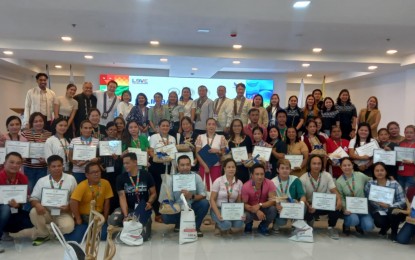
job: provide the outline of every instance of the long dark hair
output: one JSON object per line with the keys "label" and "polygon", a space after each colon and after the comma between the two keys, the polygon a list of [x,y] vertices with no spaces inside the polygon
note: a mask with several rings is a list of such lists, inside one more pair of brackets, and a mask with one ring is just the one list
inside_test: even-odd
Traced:
{"label": "long dark hair", "polygon": [[369,132],[368,136],[365,141],[365,144],[369,143],[371,141],[372,137],[370,124],[369,124],[365,122],[361,122],[363,123],[359,123],[358,128],[356,134],[356,142],[354,146],[354,148],[360,147],[360,142],[361,142],[359,134],[359,129],[363,127],[367,127]]}
{"label": "long dark hair", "polygon": [[234,122],[237,121],[241,124],[241,132],[240,134],[243,139],[246,136],[244,132],[244,131],[243,127],[244,129],[243,122],[239,119],[234,119],[231,123],[229,133],[230,137],[229,140],[234,140],[235,136],[235,134],[233,130]]}
{"label": "long dark hair", "polygon": [[135,121],[129,121],[126,125],[123,132],[121,137],[122,143],[123,144],[124,144],[128,147],[131,143],[132,136],[131,135],[129,132],[128,127],[129,129],[130,124],[135,123],[138,127],[138,123]]}
{"label": "long dark hair", "polygon": [[296,143],[299,142],[298,130],[293,126],[289,127],[287,127],[285,134],[285,135],[286,144],[289,145],[290,143],[290,139],[289,139],[287,134],[289,129],[294,129],[296,133],[296,138],[294,142]]}
{"label": "long dark hair", "polygon": [[[237,165],[236,161],[232,158],[228,158],[226,159],[222,162],[222,175],[226,174],[225,173],[225,168],[228,163],[233,162],[235,164],[235,168]],[[238,180],[237,177],[236,173],[234,177],[236,181]]]}
{"label": "long dark hair", "polygon": [[321,110],[324,112],[328,111],[327,110],[326,106],[325,105],[326,100],[331,100],[332,104],[333,104],[331,110],[331,111],[335,111],[336,109],[334,100],[330,97],[326,97],[325,99],[324,97],[322,108]]}
{"label": "long dark hair", "polygon": [[337,100],[337,104],[339,105],[343,105],[342,104],[341,98],[340,98],[343,93],[347,93],[349,96],[348,100],[346,102],[347,104],[351,104],[351,100],[349,91],[347,90],[349,89],[342,89],[339,93]]}

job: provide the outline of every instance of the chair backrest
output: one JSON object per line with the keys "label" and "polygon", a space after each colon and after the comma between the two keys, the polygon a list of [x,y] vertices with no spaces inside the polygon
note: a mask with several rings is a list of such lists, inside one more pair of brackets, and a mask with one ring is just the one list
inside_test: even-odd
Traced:
{"label": "chair backrest", "polygon": [[123,229],[121,227],[117,227],[110,225],[109,224],[107,231],[108,229],[107,236],[107,242],[104,255],[104,260],[112,260],[115,255],[116,251],[116,246],[113,239],[113,236],[115,232],[119,232]]}
{"label": "chair backrest", "polygon": [[95,207],[96,203],[93,199],[91,202],[91,206],[89,219],[89,223],[93,222],[92,227],[87,231],[86,238],[86,243],[85,248],[86,258],[84,259],[91,260],[96,260],[98,255],[99,245],[101,238],[101,229],[105,222],[105,219],[103,215],[95,210]]}

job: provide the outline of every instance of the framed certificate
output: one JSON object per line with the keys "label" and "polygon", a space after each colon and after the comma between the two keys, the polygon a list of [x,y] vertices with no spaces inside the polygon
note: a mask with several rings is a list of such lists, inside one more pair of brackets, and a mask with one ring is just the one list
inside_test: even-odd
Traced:
{"label": "framed certificate", "polygon": [[373,159],[373,163],[380,162],[382,162],[386,164],[387,165],[396,165],[396,151],[386,151],[382,149],[375,149],[374,152]]}
{"label": "framed certificate", "polygon": [[237,147],[231,148],[231,151],[233,159],[237,162],[241,162],[243,159],[244,161],[248,160],[248,156],[247,149],[244,145],[243,147]]}
{"label": "framed certificate", "polygon": [[27,202],[28,190],[28,185],[0,185],[0,203],[7,204],[13,199],[18,203],[25,203]]}
{"label": "framed certificate", "polygon": [[375,140],[374,140],[362,146],[358,147],[355,149],[359,156],[364,156],[366,155],[370,157],[373,157],[374,151],[375,149],[379,149],[380,148],[377,141]]}
{"label": "framed certificate", "polygon": [[380,186],[376,185],[371,185],[369,194],[368,199],[371,201],[384,203],[390,205],[394,204],[393,203],[395,191],[395,189]]}
{"label": "framed certificate", "polygon": [[74,145],[73,154],[73,160],[86,161],[96,158],[96,146],[86,145]]}
{"label": "framed certificate", "polygon": [[284,158],[290,161],[291,167],[291,169],[293,169],[297,167],[301,167],[301,165],[303,161],[303,155],[285,155],[285,157]]}
{"label": "framed certificate", "polygon": [[359,214],[368,214],[368,202],[367,198],[353,197],[346,197],[346,210],[352,212],[350,213]]}
{"label": "framed certificate", "polygon": [[252,155],[254,157],[258,155],[259,153],[259,159],[266,161],[269,161],[271,156],[272,148],[270,147],[266,147],[254,146],[253,152]]}
{"label": "framed certificate", "polygon": [[175,158],[175,155],[178,151],[175,144],[169,144],[155,149],[156,152],[162,152],[167,153],[170,158]]}
{"label": "framed certificate", "polygon": [[222,202],[221,207],[221,215],[224,221],[225,220],[231,221],[236,220],[242,220],[244,216],[244,203],[228,203]]}
{"label": "framed certificate", "polygon": [[100,141],[99,144],[99,155],[102,156],[112,156],[113,154],[117,155],[121,155],[122,153],[122,146],[121,141],[117,140],[113,140],[111,141]]}
{"label": "framed certificate", "polygon": [[49,207],[59,207],[63,206],[68,205],[69,194],[69,190],[61,189],[42,188],[42,197],[41,202],[42,206]]}
{"label": "framed certificate", "polygon": [[189,157],[191,161],[191,165],[193,166],[195,165],[194,161],[194,157],[193,152],[178,152],[175,154],[175,158],[176,162],[178,162],[178,158],[183,155],[187,155]]}
{"label": "framed certificate", "polygon": [[395,146],[394,151],[396,151],[396,161],[402,162],[404,160],[415,161],[415,150],[414,148],[396,147]]}
{"label": "framed certificate", "polygon": [[300,220],[304,219],[304,203],[289,203],[283,202],[281,203],[282,209],[280,214],[280,218],[291,219],[300,219]]}
{"label": "framed certificate", "polygon": [[45,158],[45,143],[39,143],[31,142],[29,148],[29,158]]}
{"label": "framed certificate", "polygon": [[5,146],[6,150],[6,154],[10,153],[11,152],[16,152],[20,154],[23,158],[30,158],[29,155],[30,143],[28,142],[24,142],[7,140]]}
{"label": "framed certificate", "polygon": [[335,211],[336,205],[336,194],[329,193],[325,193],[313,192],[312,205],[312,206],[314,209],[331,211]]}
{"label": "framed certificate", "polygon": [[139,148],[128,148],[128,152],[131,152],[136,154],[137,158],[137,165],[142,166],[143,166],[147,167],[148,163],[148,155],[146,151],[143,151]]}
{"label": "framed certificate", "polygon": [[342,147],[338,147],[334,152],[328,155],[331,160],[341,159],[342,158],[349,157],[349,156],[344,150]]}
{"label": "framed certificate", "polygon": [[0,164],[4,164],[5,160],[6,153],[6,149],[7,148],[4,147],[0,148]]}
{"label": "framed certificate", "polygon": [[191,174],[176,174],[172,175],[173,185],[173,191],[179,191],[183,190],[192,191],[196,191],[196,178],[195,174]]}

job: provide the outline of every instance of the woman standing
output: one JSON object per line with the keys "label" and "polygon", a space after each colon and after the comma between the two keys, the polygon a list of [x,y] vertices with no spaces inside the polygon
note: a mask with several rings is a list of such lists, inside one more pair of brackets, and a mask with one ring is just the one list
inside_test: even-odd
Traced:
{"label": "woman standing", "polygon": [[194,163],[191,168],[192,171],[197,172],[199,168],[198,167],[198,163],[196,159],[195,152],[195,142],[197,138],[197,134],[193,131],[193,127],[192,122],[190,117],[186,116],[185,116],[181,119],[180,124],[180,129],[183,131],[179,134],[177,134],[177,140],[179,145],[188,145],[189,147],[189,151],[193,152]]}
{"label": "woman standing", "polygon": [[349,91],[346,89],[341,90],[337,99],[336,109],[339,111],[339,117],[340,125],[342,132],[342,138],[349,140],[355,137],[356,133],[356,129],[355,129],[357,117],[357,113],[356,108],[351,102]]}
{"label": "woman standing", "polygon": [[56,98],[54,104],[54,119],[61,118],[65,118],[68,122],[68,128],[64,138],[71,139],[75,136],[75,128],[73,122],[75,116],[78,109],[78,102],[73,98],[76,93],[77,89],[76,85],[71,83],[67,85],[66,92],[66,96],[61,96]]}
{"label": "woman standing", "polygon": [[92,136],[97,139],[100,140],[101,140],[106,137],[105,126],[101,125],[100,123],[101,113],[98,109],[94,108],[91,108],[88,113],[88,118],[92,125]]}
{"label": "woman standing", "polygon": [[366,123],[359,123],[358,129],[356,137],[351,140],[349,144],[349,152],[350,158],[352,158],[355,164],[358,166],[359,170],[369,176],[373,175],[372,169],[373,161],[372,157],[365,155],[360,155],[356,152],[356,148],[360,147],[371,142],[376,141],[376,140],[372,138],[370,129],[370,125]]}
{"label": "woman standing", "polygon": [[311,94],[306,97],[306,104],[303,110],[303,114],[304,122],[306,122],[311,119],[313,119],[319,115],[319,110],[317,106],[317,104],[315,104],[315,100],[313,96]]}
{"label": "woman standing", "polygon": [[[398,171],[397,180],[404,190],[405,190],[411,186],[415,186],[414,175],[415,177],[415,165],[413,160],[403,160],[402,162],[398,162],[397,165],[399,166]],[[404,135],[405,133],[405,138],[399,145],[399,147],[411,148],[415,148],[415,126],[413,125],[409,125],[405,128]]]}
{"label": "woman standing", "polygon": [[131,110],[129,114],[126,119],[127,122],[134,121],[138,124],[140,132],[141,133],[147,136],[148,136],[148,131],[150,126],[149,123],[149,108],[147,107],[148,103],[147,96],[143,93],[139,93],[136,98],[135,105]]}
{"label": "woman standing", "polygon": [[323,127],[322,125],[322,129],[329,137],[331,131],[334,126],[340,126],[340,117],[339,112],[334,105],[334,100],[330,97],[326,97],[323,102],[325,102],[322,104],[324,104],[320,112],[320,114],[322,119]]}
{"label": "woman standing", "polygon": [[278,161],[284,158],[287,153],[287,144],[283,141],[282,140],[278,130],[277,126],[271,126],[268,130],[268,142],[272,147],[272,152],[270,160],[271,166],[271,174],[272,178],[275,177],[277,166]]}
{"label": "woman standing", "polygon": [[117,139],[120,140],[121,140],[123,132],[124,132],[125,127],[126,123],[124,119],[125,118],[119,117],[118,117],[114,119],[115,124],[117,128]]}
{"label": "woman standing", "polygon": [[69,172],[69,162],[68,158],[69,150],[69,143],[68,139],[64,135],[68,129],[68,123],[67,119],[63,118],[57,118],[53,123],[55,127],[55,134],[47,139],[45,145],[45,159],[49,158],[52,155],[59,155],[63,160],[64,172]]}
{"label": "woman standing", "polygon": [[259,114],[259,119],[258,124],[265,127],[268,127],[269,117],[268,119],[268,114],[267,110],[263,107],[263,99],[262,95],[258,94],[254,97],[252,104],[252,107],[258,109],[260,113]]}
{"label": "woman standing", "polygon": [[191,112],[192,108],[193,100],[191,96],[191,91],[189,87],[184,87],[182,90],[181,96],[179,101],[179,105],[183,106],[184,110],[184,116],[191,118]]}
{"label": "woman standing", "polygon": [[168,102],[165,106],[165,108],[168,112],[168,119],[170,122],[170,129],[169,134],[173,136],[177,136],[176,135],[179,131],[180,125],[180,121],[183,117],[184,113],[184,109],[183,106],[179,105],[178,102],[178,96],[176,92],[173,91],[169,93]]}
{"label": "woman standing", "polygon": [[159,131],[158,127],[161,120],[169,118],[168,111],[162,104],[163,99],[163,95],[159,92],[158,92],[154,94],[155,105],[151,108],[150,108],[148,117],[150,126],[149,133],[150,136],[154,134],[159,132]]}
{"label": "woman standing", "polygon": [[302,128],[304,121],[304,116],[302,111],[298,106],[298,100],[297,96],[291,96],[289,99],[288,105],[286,109],[285,109],[287,113],[287,118],[286,125],[289,127],[293,127],[298,131]]}
{"label": "woman standing", "polygon": [[303,156],[303,160],[300,167],[296,167],[294,168],[292,173],[291,174],[296,176],[299,177],[306,171],[306,166],[309,155],[309,151],[306,144],[302,141],[300,141],[298,137],[298,133],[295,127],[288,127],[286,132],[287,154],[290,155],[301,155]]}
{"label": "woman standing", "polygon": [[129,90],[125,90],[124,92],[123,90],[121,97],[121,101],[118,105],[117,108],[118,116],[122,117],[125,119],[126,119],[130,112],[133,107],[134,106],[130,103],[132,99],[131,97],[131,93]]}
{"label": "woman standing", "polygon": [[279,95],[275,93],[271,96],[270,105],[265,109],[267,110],[269,123],[267,127],[269,127],[277,125],[277,120],[276,115],[277,111],[284,109],[282,108],[281,108],[279,103],[280,101]]}
{"label": "woman standing", "polygon": [[395,143],[399,145],[400,142],[404,140],[404,137],[400,135],[400,127],[398,123],[394,121],[387,123],[387,129],[390,135],[389,141]]}
{"label": "woman standing", "polygon": [[359,119],[358,123],[366,122],[370,125],[373,138],[377,138],[377,129],[381,119],[381,114],[379,109],[378,108],[378,100],[375,96],[371,96],[368,100],[367,103],[367,107],[366,109],[362,109],[359,114]]}

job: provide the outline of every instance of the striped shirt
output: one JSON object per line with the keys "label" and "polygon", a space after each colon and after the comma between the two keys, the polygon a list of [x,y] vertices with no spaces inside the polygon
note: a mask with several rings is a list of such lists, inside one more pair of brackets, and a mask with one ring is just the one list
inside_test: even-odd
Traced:
{"label": "striped shirt", "polygon": [[[52,133],[46,130],[42,130],[42,132],[38,133],[31,129],[29,129],[22,132],[22,137],[26,138],[28,142],[45,143],[48,138],[51,137]],[[30,158],[25,158],[25,160],[23,163],[24,166],[32,168],[43,168],[47,167],[47,166],[46,162],[41,163],[39,160]]]}
{"label": "striped shirt", "polygon": [[[91,142],[88,144],[86,144],[86,142],[82,140],[81,141],[81,137],[77,137],[73,139],[72,138],[70,145],[69,144],[69,149],[73,151],[74,147],[74,145],[87,145],[96,146],[98,149],[99,141],[97,138],[92,138]],[[72,171],[76,173],[84,173],[86,164],[82,166],[78,166],[75,164],[73,165],[73,169]]]}

